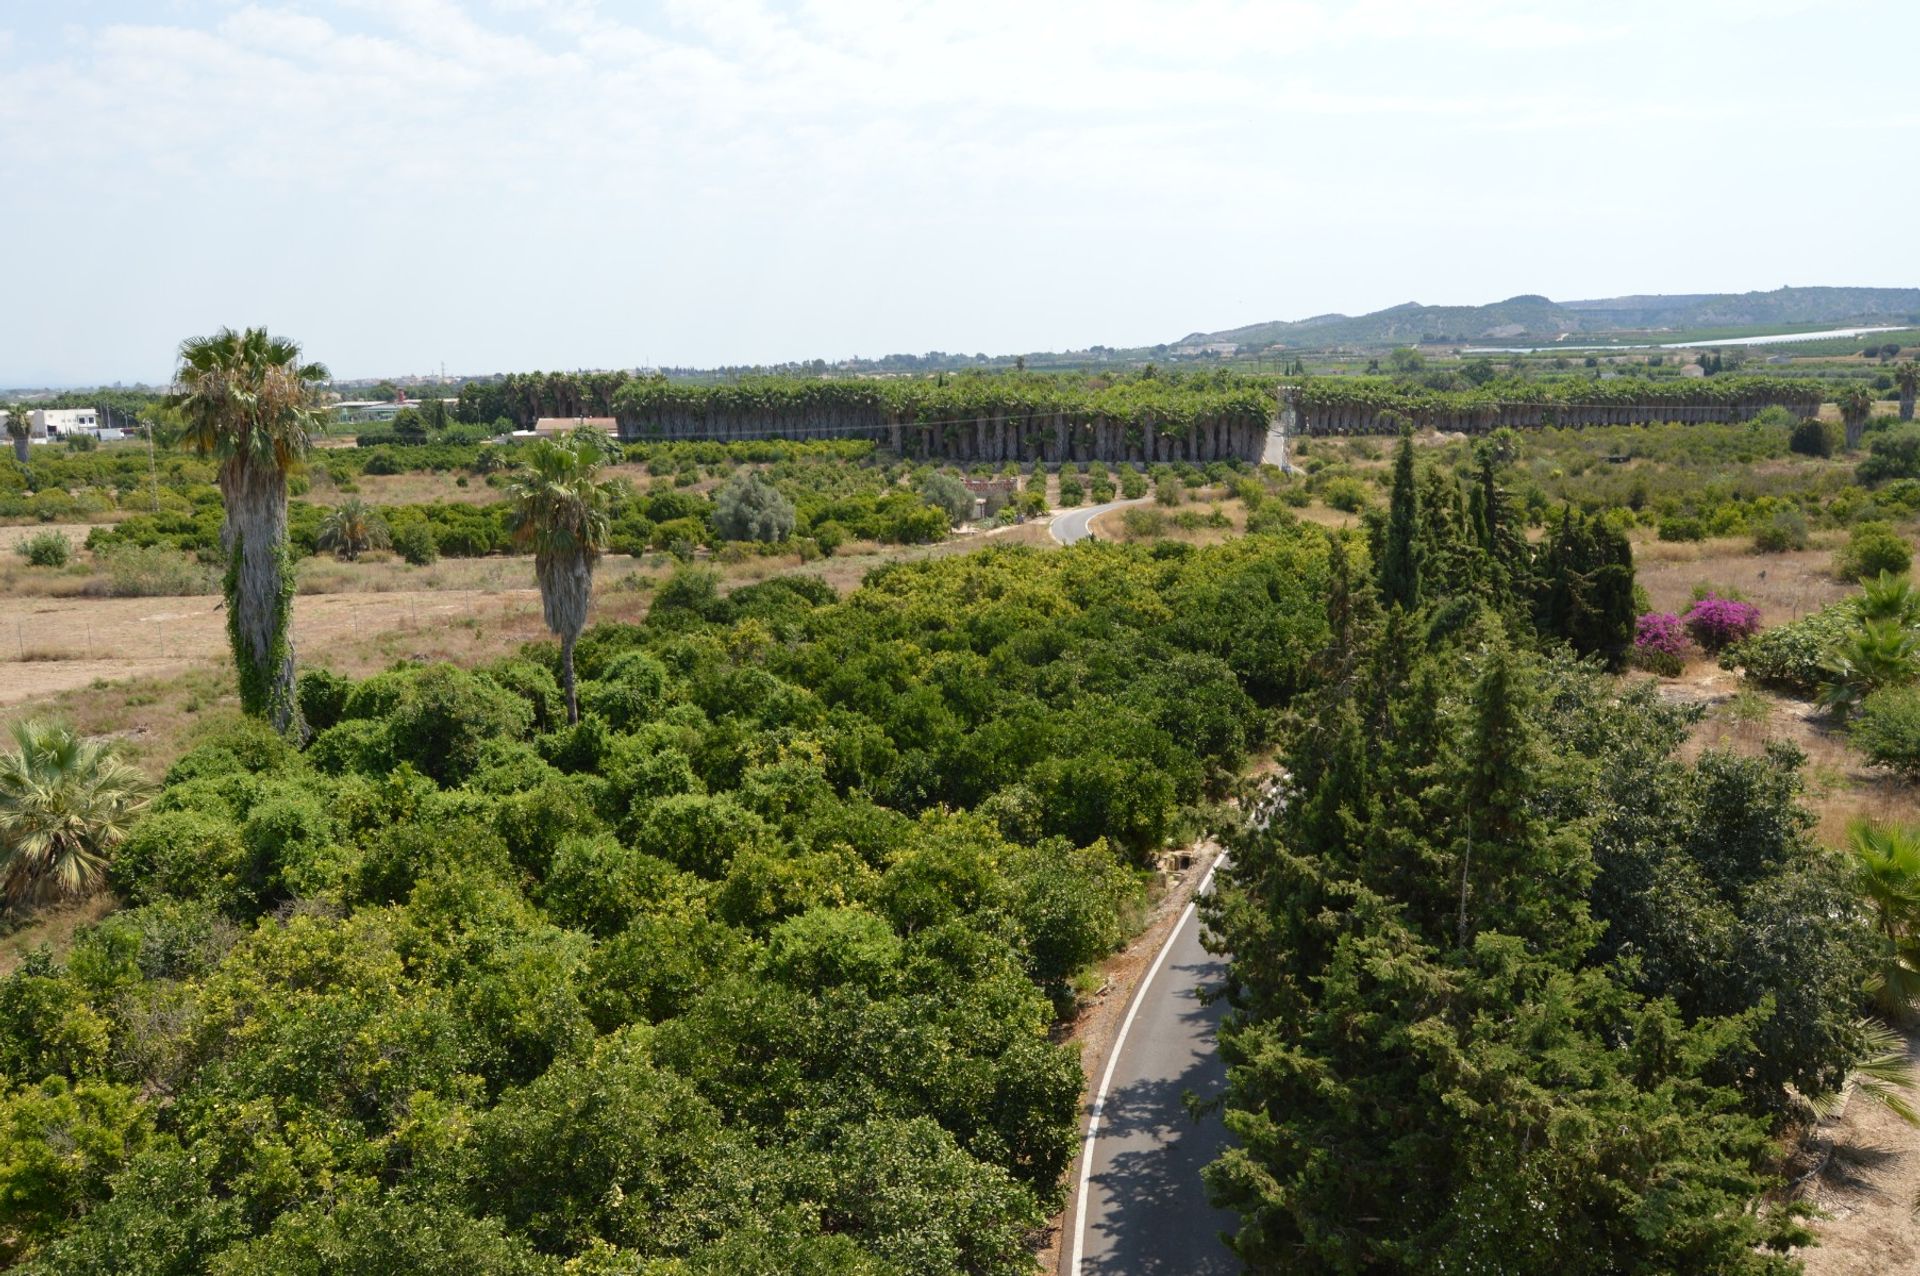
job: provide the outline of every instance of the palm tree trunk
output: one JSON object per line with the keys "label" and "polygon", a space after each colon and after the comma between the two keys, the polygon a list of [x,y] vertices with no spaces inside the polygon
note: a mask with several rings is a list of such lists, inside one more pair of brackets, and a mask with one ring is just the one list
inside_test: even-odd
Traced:
{"label": "palm tree trunk", "polygon": [[[24,467],[29,463],[29,438],[23,435],[13,437],[13,448],[16,461]],[[1911,418],[1911,399],[1905,401],[1907,408],[1907,419]]]}
{"label": "palm tree trunk", "polygon": [[225,462],[219,475],[226,504],[222,540],[228,564],[225,586],[229,636],[238,672],[243,712],[268,719],[277,732],[299,739],[304,733],[295,696],[295,655],[291,627],[293,584],[287,530],[287,498],[284,472],[241,456]]}
{"label": "palm tree trunk", "polygon": [[[1899,396],[1899,420],[1904,421],[1913,421],[1915,412],[1915,393],[1905,393]],[[16,445],[16,452],[20,450],[19,445]]]}
{"label": "palm tree trunk", "polygon": [[562,636],[562,675],[568,715],[569,725],[577,724],[579,720],[574,663],[574,650],[578,634],[570,631]]}

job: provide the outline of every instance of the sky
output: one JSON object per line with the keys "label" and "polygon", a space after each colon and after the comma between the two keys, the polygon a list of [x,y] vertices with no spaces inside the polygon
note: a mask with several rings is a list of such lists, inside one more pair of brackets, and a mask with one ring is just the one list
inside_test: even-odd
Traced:
{"label": "sky", "polygon": [[1897,229],[1920,209],[1918,4],[1877,0],[1840,7],[1796,0],[1451,0],[951,0],[662,0],[0,0],[0,354],[0,387],[166,380],[183,336],[264,323],[343,376],[760,362],[936,350],[1001,353],[1163,343],[1191,331],[1397,304],[1768,289],[1788,284],[1920,286],[1920,255]]}

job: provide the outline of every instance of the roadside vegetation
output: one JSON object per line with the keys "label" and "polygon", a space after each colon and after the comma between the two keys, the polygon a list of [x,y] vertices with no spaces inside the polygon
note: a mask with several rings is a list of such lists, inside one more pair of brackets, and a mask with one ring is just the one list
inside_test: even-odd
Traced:
{"label": "roadside vegetation", "polygon": [[[473,389],[348,448],[323,447],[313,372],[292,345],[251,331],[195,342],[177,439],[0,461],[0,516],[23,520],[0,590],[16,596],[223,594],[229,658],[126,688],[99,681],[61,702],[115,740],[81,733],[32,700],[0,765],[0,881],[11,926],[48,925],[0,980],[0,1260],[37,1272],[320,1271],[1023,1273],[1065,1185],[1085,1078],[1068,1030],[1102,963],[1137,930],[1167,854],[1217,833],[1234,851],[1210,916],[1233,966],[1225,1115],[1241,1146],[1207,1173],[1256,1271],[1513,1270],[1792,1272],[1819,1223],[1786,1186],[1812,1129],[1847,1098],[1912,1116],[1904,1041],[1920,986],[1920,595],[1907,582],[1920,495],[1920,434],[1876,398],[1803,421],[1804,383],[1742,421],[1296,439],[1293,473],[1223,459],[927,462],[860,440],[611,443],[592,431],[507,445],[475,441],[486,422],[751,399],[756,383],[698,393],[609,375],[540,374]],[[290,639],[305,593],[411,581],[523,594],[524,627],[452,618],[326,647]],[[1344,391],[1367,412],[1472,411],[1512,395],[1527,369],[1444,370],[1405,359]],[[925,393],[936,406],[1001,394],[1227,406],[1253,390],[1232,374],[1142,374],[1120,384],[1056,386],[1030,374]],[[1022,518],[1120,499],[1074,550],[1014,544]],[[1265,830],[1238,814],[1250,767],[1280,764],[1287,802]],[[1744,404],[1758,382],[1671,380],[1673,402]],[[177,704],[166,732],[94,712]],[[1555,402],[1596,404],[1571,371]]]}

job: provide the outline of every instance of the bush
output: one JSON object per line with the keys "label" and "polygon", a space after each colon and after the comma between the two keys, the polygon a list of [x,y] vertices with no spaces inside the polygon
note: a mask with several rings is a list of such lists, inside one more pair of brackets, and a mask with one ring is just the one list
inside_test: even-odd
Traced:
{"label": "bush", "polygon": [[1328,507],[1348,513],[1359,513],[1369,504],[1368,488],[1359,479],[1349,476],[1339,476],[1326,480],[1321,489],[1321,498]]}
{"label": "bush", "polygon": [[96,552],[96,569],[102,573],[105,593],[117,597],[172,596],[216,593],[217,579],[214,570],[177,551],[159,545],[149,546],[118,543]]}
{"label": "bush", "polygon": [[1893,479],[1920,478],[1920,426],[1904,424],[1873,435],[1869,447],[1870,455],[1856,467],[1856,478],[1861,484],[1870,485]]}
{"label": "bush", "polygon": [[32,566],[62,568],[69,562],[72,552],[72,543],[65,533],[50,530],[40,532],[17,543],[15,547],[17,553]]}
{"label": "bush", "polygon": [[1142,499],[1148,492],[1148,483],[1144,474],[1130,468],[1122,471],[1120,477],[1121,494],[1124,498],[1129,500]]}
{"label": "bush", "polygon": [[1837,442],[1833,429],[1826,423],[1816,419],[1809,419],[1800,422],[1790,433],[1788,447],[1794,453],[1811,457],[1824,458],[1832,457]]}
{"label": "bush", "polygon": [[1129,539],[1148,539],[1163,536],[1166,531],[1166,517],[1156,509],[1133,507],[1122,510],[1121,519],[1124,532]]}
{"label": "bush", "polygon": [[1161,477],[1155,485],[1154,497],[1157,504],[1169,507],[1176,507],[1185,500],[1185,489],[1180,479],[1169,474]]}
{"label": "bush", "polygon": [[1657,538],[1664,542],[1698,542],[1704,540],[1707,534],[1706,524],[1700,518],[1688,515],[1674,515],[1662,519],[1658,525]]}
{"label": "bush", "polygon": [[1873,578],[1883,573],[1896,576],[1908,573],[1912,563],[1911,545],[1888,522],[1870,521],[1856,525],[1836,565],[1843,579],[1858,581]]}
{"label": "bush", "polygon": [[1772,518],[1754,533],[1754,549],[1761,553],[1779,553],[1806,549],[1809,543],[1809,526],[1805,515],[1797,508],[1790,507],[1776,511]]}
{"label": "bush", "polygon": [[296,694],[301,715],[310,730],[317,733],[325,730],[342,720],[348,696],[353,688],[352,680],[323,669],[309,669],[299,675]]}
{"label": "bush", "polygon": [[1859,718],[1852,726],[1853,741],[1873,763],[1890,768],[1909,778],[1920,778],[1920,689],[1909,687],[1891,687],[1872,692],[1863,699]]}
{"label": "bush", "polygon": [[1059,484],[1059,504],[1064,508],[1076,507],[1083,503],[1085,494],[1081,483],[1077,477],[1063,472]]}
{"label": "bush", "polygon": [[976,499],[961,481],[949,475],[935,473],[928,476],[920,483],[917,489],[924,502],[946,513],[950,525],[957,526],[972,520]]}
{"label": "bush", "polygon": [[1760,630],[1760,612],[1752,604],[1709,594],[1696,602],[1683,621],[1687,631],[1698,644],[1709,653],[1716,653],[1732,644],[1754,636]]}
{"label": "bush", "polygon": [[1633,650],[1633,662],[1639,667],[1666,677],[1678,676],[1683,669],[1690,646],[1689,638],[1680,618],[1670,613],[1646,613],[1637,618]]}
{"label": "bush", "polygon": [[1269,502],[1249,511],[1246,519],[1245,530],[1249,535],[1281,533],[1299,526],[1299,518],[1287,504]]}
{"label": "bush", "polygon": [[793,504],[772,485],[750,471],[744,469],[735,472],[715,496],[711,522],[717,534],[725,540],[783,543],[793,533],[796,517]]}
{"label": "bush", "polygon": [[450,665],[435,665],[416,672],[387,719],[394,756],[443,784],[459,784],[471,774],[485,746],[495,740],[524,738],[531,726],[534,711],[526,700],[488,680]]}
{"label": "bush", "polygon": [[424,522],[408,522],[393,531],[390,538],[392,547],[407,563],[417,566],[426,566],[436,562],[439,556],[439,550],[430,527]]}
{"label": "bush", "polygon": [[1723,669],[1744,669],[1746,677],[1764,686],[1803,696],[1811,695],[1828,679],[1826,664],[1837,647],[1859,626],[1858,608],[1850,602],[1836,603],[1810,616],[1772,628],[1722,650],[1718,662]]}

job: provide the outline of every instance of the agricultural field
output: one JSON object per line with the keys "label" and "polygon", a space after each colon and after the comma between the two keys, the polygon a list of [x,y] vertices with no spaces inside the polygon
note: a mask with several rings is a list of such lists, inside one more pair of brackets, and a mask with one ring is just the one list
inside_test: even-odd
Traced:
{"label": "agricultural field", "polygon": [[[1901,1121],[1909,956],[1920,956],[1920,832],[1920,598],[1903,585],[1920,521],[1920,433],[1870,401],[1843,423],[1771,406],[1744,420],[1296,437],[1289,472],[1243,460],[901,456],[876,438],[499,444],[463,439],[459,415],[420,438],[316,450],[289,472],[279,615],[295,664],[247,663],[216,464],[179,446],[46,450],[0,470],[0,702],[23,759],[71,747],[121,805],[79,890],[54,890],[11,860],[0,983],[4,1129],[75,1131],[77,1152],[48,1160],[38,1135],[11,1135],[0,1166],[33,1189],[0,1226],[0,1256],[30,1271],[299,1271],[317,1253],[370,1264],[429,1249],[486,1272],[1030,1272],[1054,1247],[1085,1100],[1088,1009],[1141,973],[1128,943],[1158,916],[1195,848],[1222,842],[1233,857],[1204,913],[1234,965],[1223,1116],[1240,1141],[1206,1172],[1254,1265],[1283,1252],[1330,1271],[1388,1244],[1442,1269],[1499,1246],[1574,1245],[1610,1270],[1869,1272],[1861,1255],[1919,1254],[1920,1136]],[[1248,823],[1255,777],[1285,774],[1289,795],[1270,829]],[[1392,1095],[1423,1132],[1417,1148],[1381,1139],[1370,1117]],[[1113,502],[1075,547],[1049,534],[1055,513]],[[1163,407],[1187,391],[1033,390]],[[1359,1192],[1382,1223],[1361,1238],[1337,1226]],[[1197,379],[1196,405],[1250,391]],[[1568,1235],[1536,1235],[1542,1200]]]}

